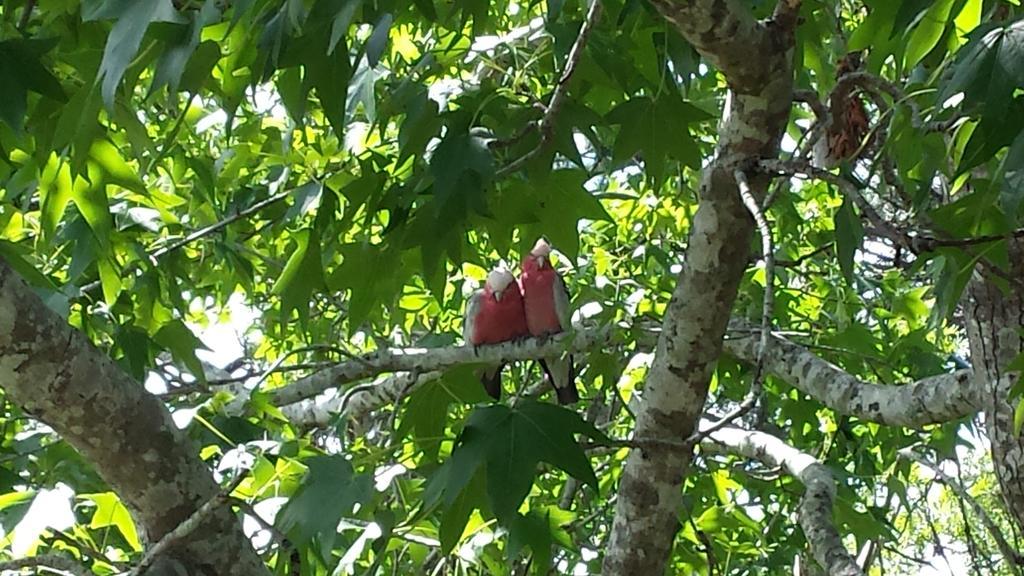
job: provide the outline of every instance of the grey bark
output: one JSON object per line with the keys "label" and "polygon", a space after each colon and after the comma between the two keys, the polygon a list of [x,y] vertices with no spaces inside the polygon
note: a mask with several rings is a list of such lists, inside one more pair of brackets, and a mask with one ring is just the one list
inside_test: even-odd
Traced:
{"label": "grey bark", "polygon": [[[121,370],[109,357],[93,347],[83,335],[50,310],[5,262],[0,261],[0,383],[10,400],[53,429],[85,457],[126,504],[146,540],[153,543],[185,521],[218,492],[218,486],[193,445],[174,424],[164,404]],[[269,573],[245,537],[237,517],[228,506],[221,506],[165,557],[180,562],[193,575],[224,576],[264,575]]]}
{"label": "grey bark", "polygon": [[843,544],[832,517],[832,509],[836,491],[835,479],[828,468],[811,455],[802,452],[770,434],[731,427],[726,427],[712,433],[709,441],[722,447],[728,452],[760,461],[768,465],[781,467],[804,485],[805,491],[799,506],[798,520],[813,555],[828,574],[835,576],[861,576],[863,572]]}
{"label": "grey bark", "polygon": [[1010,399],[1009,392],[1020,377],[1020,372],[1008,372],[1007,367],[1024,349],[1024,338],[1021,333],[1024,323],[1024,287],[1020,284],[1024,276],[1024,239],[1008,239],[1009,276],[1018,282],[1010,282],[976,273],[970,284],[964,301],[972,365],[975,371],[975,385],[984,392],[983,402],[987,434],[991,445],[994,468],[1008,510],[1020,527],[1024,527],[1024,439],[1014,433],[1013,419],[1015,407],[1020,398]]}
{"label": "grey bark", "polygon": [[[805,348],[779,336],[773,336],[764,361],[766,370],[839,413],[882,424],[918,428],[933,424],[947,422],[978,412],[982,406],[982,393],[972,378],[972,370],[964,370],[932,376],[910,383],[899,385],[876,384],[860,380]],[[752,363],[756,362],[760,347],[757,334],[726,339],[725,351],[742,360]]]}
{"label": "grey bark", "polygon": [[566,334],[553,337],[544,342],[538,339],[474,347],[421,348],[385,349],[350,360],[296,381],[290,385],[270,391],[271,403],[280,406],[289,405],[315,396],[330,389],[387,372],[417,372],[421,374],[454,366],[473,363],[492,364],[557,355],[566,351],[572,352],[589,349],[609,341],[611,331],[606,329],[582,330],[573,335]]}
{"label": "grey bark", "polygon": [[[961,370],[929,376],[913,382],[895,385],[878,384],[860,380],[806,348],[783,337],[772,335],[768,353],[764,359],[764,369],[839,413],[882,424],[917,428],[954,420],[982,410],[982,393],[973,380],[973,370]],[[282,411],[292,423],[304,426],[325,426],[337,417],[359,420],[442,375],[442,370],[432,370],[425,372],[401,372],[364,384],[355,385],[328,398],[311,398],[283,406]],[[476,362],[480,358],[461,346],[417,350],[412,355],[391,351],[379,355],[373,377],[392,372],[391,364],[415,363],[422,369]],[[759,337],[748,328],[730,331],[724,342],[724,351],[742,361],[754,364],[758,360]],[[572,344],[573,351],[582,352],[603,347],[611,341],[607,328],[588,328],[578,325]],[[498,354],[503,362],[512,361],[526,353],[539,354],[536,343],[527,342],[484,351],[487,355]],[[635,331],[637,350],[651,350],[656,343],[657,331]],[[341,373],[355,369],[362,361],[350,360],[338,366]],[[239,414],[244,407],[245,396],[240,396],[240,401],[228,403],[229,408]],[[235,394],[245,395],[238,385],[224,388]],[[313,376],[326,384],[330,379]]]}
{"label": "grey bark", "polygon": [[[741,200],[732,171],[746,163],[776,156],[792,103],[792,10],[799,3],[785,3],[791,12],[780,22],[755,20],[743,3],[726,0],[674,1],[651,0],[656,9],[679,30],[704,57],[724,74],[730,90],[718,129],[719,139],[715,157],[702,174],[699,205],[691,228],[684,265],[663,321],[663,328],[636,412],[634,439],[655,441],[628,454],[618,488],[614,522],[603,565],[603,575],[663,575],[679,527],[678,514],[681,501],[681,482],[693,454],[669,443],[690,436],[702,411],[713,366],[722,351],[722,340],[739,284],[749,256],[753,222]],[[752,191],[758,199],[763,198],[767,182],[761,175],[749,179]]]}

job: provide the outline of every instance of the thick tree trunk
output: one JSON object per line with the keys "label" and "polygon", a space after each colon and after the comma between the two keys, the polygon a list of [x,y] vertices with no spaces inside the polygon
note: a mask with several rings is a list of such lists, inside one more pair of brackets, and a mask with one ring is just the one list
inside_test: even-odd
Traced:
{"label": "thick tree trunk", "polygon": [[[0,383],[10,400],[52,428],[90,461],[126,504],[147,539],[153,543],[190,517],[202,504],[218,493],[219,488],[193,446],[174,424],[164,405],[125,373],[104,354],[93,347],[84,336],[55,315],[5,262],[0,261]],[[185,565],[190,575],[221,576],[263,575],[269,573],[242,532],[237,517],[226,505],[214,513],[168,555]]]}
{"label": "thick tree trunk", "polygon": [[[635,439],[668,441],[658,448],[633,449],[625,463],[617,493],[615,517],[603,568],[603,575],[663,575],[679,525],[682,479],[693,453],[670,446],[691,435],[702,412],[712,369],[722,350],[722,341],[740,281],[748,261],[753,222],[739,195],[733,171],[749,162],[775,156],[792,104],[792,14],[771,22],[757,22],[742,4],[725,0],[682,2],[656,0],[653,5],[680,30],[702,55],[725,75],[731,88],[719,127],[719,138],[715,159],[705,168],[700,189],[700,202],[690,232],[683,270],[665,316],[662,332],[636,413]],[[751,174],[750,183],[757,198],[763,197],[767,179]],[[796,9],[791,2],[782,7]]]}
{"label": "thick tree trunk", "polygon": [[965,304],[971,355],[977,386],[987,392],[982,400],[994,467],[1007,508],[1020,527],[1024,530],[1024,439],[1014,433],[1013,419],[1015,407],[1020,398],[1010,400],[1009,391],[1020,377],[1019,373],[1007,374],[1006,369],[1011,361],[1024,350],[1024,338],[1021,333],[1024,328],[1024,239],[1010,240],[1011,281],[976,274],[969,287]]}

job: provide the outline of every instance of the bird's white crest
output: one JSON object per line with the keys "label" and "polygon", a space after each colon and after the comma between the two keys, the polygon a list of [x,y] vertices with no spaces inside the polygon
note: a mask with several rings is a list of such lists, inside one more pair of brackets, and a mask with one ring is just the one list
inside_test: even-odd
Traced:
{"label": "bird's white crest", "polygon": [[549,243],[543,238],[539,238],[531,251],[531,255],[538,257],[548,257],[551,252],[551,247]]}
{"label": "bird's white crest", "polygon": [[491,271],[487,276],[486,285],[490,288],[491,292],[497,295],[503,293],[506,288],[512,283],[516,281],[514,277],[508,270],[497,268]]}

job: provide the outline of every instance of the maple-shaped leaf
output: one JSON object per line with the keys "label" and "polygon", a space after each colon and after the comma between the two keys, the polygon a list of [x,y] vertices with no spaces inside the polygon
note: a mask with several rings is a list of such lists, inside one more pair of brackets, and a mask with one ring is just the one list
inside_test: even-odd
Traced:
{"label": "maple-shaped leaf", "polygon": [[599,442],[608,442],[607,437],[574,412],[553,404],[524,400],[511,407],[501,404],[478,407],[469,417],[449,461],[439,472],[427,493],[433,496],[424,500],[438,502],[443,492],[445,507],[451,507],[481,464],[485,466],[486,492],[493,512],[500,521],[509,522],[516,518],[516,512],[530,491],[540,462],[547,462],[597,489],[597,480],[587,455],[576,441],[575,434],[581,434]]}
{"label": "maple-shaped leaf", "polygon": [[303,463],[308,467],[308,472],[301,485],[282,508],[276,519],[276,526],[290,537],[295,544],[301,546],[318,537],[322,539],[322,549],[329,550],[340,521],[344,516],[352,514],[355,505],[366,502],[372,492],[372,481],[368,476],[355,474],[351,464],[345,457],[338,455],[314,456]]}
{"label": "maple-shaped leaf", "polygon": [[995,23],[990,23],[980,26],[967,35],[969,41],[957,54],[949,75],[941,87],[938,100],[943,101],[958,93],[963,91],[966,104],[980,106],[982,118],[997,119],[1007,111],[1015,90],[1024,86],[1024,21],[1017,21],[1005,26]]}
{"label": "maple-shaped leaf", "polygon": [[646,170],[653,179],[655,186],[659,186],[665,176],[666,159],[671,157],[694,169],[699,168],[701,155],[697,144],[690,134],[688,124],[701,122],[713,118],[709,114],[677,97],[663,95],[656,99],[644,96],[631,99],[617,106],[606,115],[607,123],[621,125],[613,150],[613,161],[617,163],[625,162],[638,152],[642,152],[642,157]]}
{"label": "maple-shaped leaf", "polygon": [[61,102],[65,101],[66,97],[59,81],[39,60],[41,55],[51,50],[57,43],[57,38],[45,40],[25,39],[16,39],[0,41],[0,80],[5,88],[0,93],[0,119],[17,131],[21,130],[26,110],[27,91],[35,92]]}
{"label": "maple-shaped leaf", "polygon": [[101,91],[104,102],[108,109],[113,109],[114,94],[127,68],[138,52],[143,38],[150,24],[156,22],[163,22],[185,24],[188,20],[176,10],[171,0],[104,0],[100,2],[85,2],[83,6],[82,17],[85,22],[98,20],[117,19],[107,39],[99,74],[102,78]]}

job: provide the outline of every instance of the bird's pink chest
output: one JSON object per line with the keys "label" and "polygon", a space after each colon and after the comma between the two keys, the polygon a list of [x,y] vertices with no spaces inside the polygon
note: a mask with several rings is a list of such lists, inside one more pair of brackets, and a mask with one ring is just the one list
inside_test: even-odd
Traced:
{"label": "bird's pink chest", "polygon": [[521,275],[521,285],[524,297],[524,305],[527,324],[530,334],[537,336],[552,333],[562,332],[562,328],[555,304],[554,286],[555,282],[555,271],[551,269],[525,269]]}
{"label": "bird's pink chest", "polygon": [[510,286],[504,293],[502,299],[497,301],[491,293],[485,293],[477,319],[474,325],[473,339],[478,344],[498,343],[518,338],[527,335],[528,331],[524,313],[523,299],[517,286]]}

